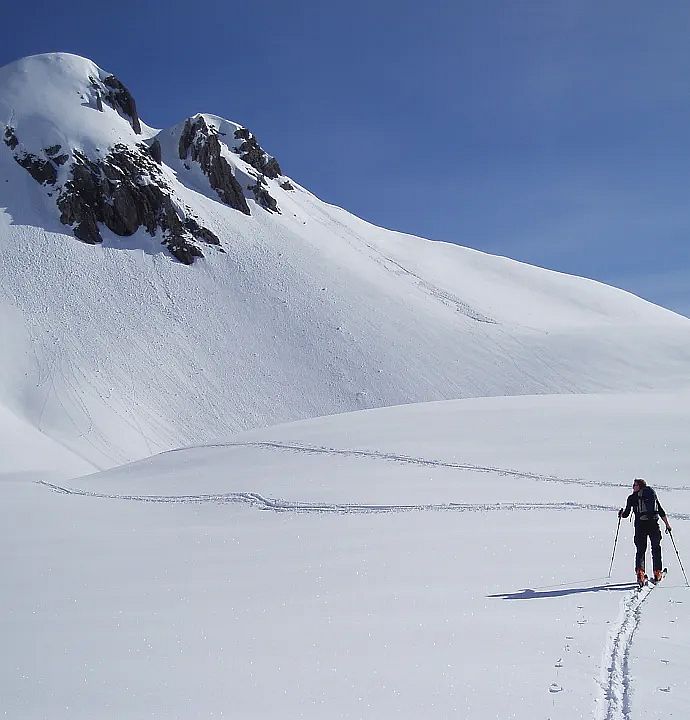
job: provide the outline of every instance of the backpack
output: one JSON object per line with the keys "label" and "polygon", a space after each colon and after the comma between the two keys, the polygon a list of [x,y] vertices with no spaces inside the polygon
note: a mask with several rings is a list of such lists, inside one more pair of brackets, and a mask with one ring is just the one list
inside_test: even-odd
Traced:
{"label": "backpack", "polygon": [[638,516],[640,520],[650,520],[657,521],[659,518],[657,500],[656,495],[653,489],[649,487],[645,487],[637,493],[638,497]]}

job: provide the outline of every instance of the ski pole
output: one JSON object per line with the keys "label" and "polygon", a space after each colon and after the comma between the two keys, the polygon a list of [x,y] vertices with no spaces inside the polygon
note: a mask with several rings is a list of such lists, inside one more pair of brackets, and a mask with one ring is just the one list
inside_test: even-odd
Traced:
{"label": "ski pole", "polygon": [[686,581],[686,585],[690,586],[690,582],[688,582],[688,579],[686,574],[681,560],[673,537],[672,532],[668,531],[671,538],[675,551],[679,561],[680,566]]}
{"label": "ski pole", "polygon": [[618,536],[621,522],[621,518],[619,514],[617,529],[614,542],[613,550],[610,567],[608,575],[608,578],[610,578],[613,565]]}

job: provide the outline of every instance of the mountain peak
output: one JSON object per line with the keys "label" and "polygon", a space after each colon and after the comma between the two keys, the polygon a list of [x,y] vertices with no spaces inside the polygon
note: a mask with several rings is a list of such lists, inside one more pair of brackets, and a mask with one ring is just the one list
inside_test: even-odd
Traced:
{"label": "mountain peak", "polygon": [[161,241],[179,261],[189,264],[202,255],[204,245],[222,249],[219,238],[202,223],[183,198],[190,182],[199,190],[193,166],[204,175],[202,191],[245,215],[252,213],[246,199],[254,200],[263,211],[280,212],[276,194],[294,187],[285,179],[278,183],[282,173],[278,162],[261,148],[253,134],[242,126],[211,114],[196,114],[168,131],[158,131],[141,122],[133,95],[119,78],[78,55],[52,53],[25,58],[0,69],[0,118],[6,118],[2,138],[15,159],[53,200],[60,222],[71,227],[76,238],[92,245],[103,241],[102,226],[119,236],[130,236],[142,228],[152,235],[161,234]]}
{"label": "mountain peak", "polygon": [[103,70],[86,58],[65,53],[50,53],[27,57],[0,68],[0,121],[13,128],[20,141],[35,147],[49,147],[59,144],[63,147],[75,147],[89,154],[102,144],[131,139],[134,135],[151,134],[144,131],[139,120],[134,99],[126,87],[116,76]]}

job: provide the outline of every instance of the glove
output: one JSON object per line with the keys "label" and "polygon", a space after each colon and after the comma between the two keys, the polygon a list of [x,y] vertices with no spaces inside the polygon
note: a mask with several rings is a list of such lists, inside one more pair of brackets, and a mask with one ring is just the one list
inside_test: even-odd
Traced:
{"label": "glove", "polygon": [[670,525],[669,524],[666,528],[666,534],[670,534],[672,533],[672,529]]}
{"label": "glove", "polygon": [[618,512],[618,517],[619,519],[622,518],[624,511],[624,510],[622,507]]}

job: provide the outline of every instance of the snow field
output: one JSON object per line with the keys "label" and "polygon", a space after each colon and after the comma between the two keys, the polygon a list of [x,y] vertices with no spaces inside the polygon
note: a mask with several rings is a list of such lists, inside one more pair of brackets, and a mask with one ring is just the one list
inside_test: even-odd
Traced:
{"label": "snow field", "polygon": [[[611,580],[607,574],[619,507],[629,492],[626,462],[657,470],[648,476],[670,513],[681,554],[690,512],[690,489],[674,471],[685,472],[690,455],[679,436],[689,417],[685,395],[495,398],[393,408],[296,423],[234,437],[234,445],[179,450],[103,473],[53,482],[59,487],[100,496],[73,494],[22,479],[2,483],[1,519],[10,539],[0,552],[10,592],[2,596],[4,631],[16,653],[3,658],[1,695],[10,698],[10,716],[70,718],[103,717],[399,718],[464,716],[482,718],[646,718],[650,698],[660,716],[671,717],[686,700],[687,624],[683,608],[690,600],[669,542],[663,541],[669,577],[643,599],[632,590],[632,527],[623,523]],[[484,460],[493,447],[494,470],[457,466]],[[588,471],[565,483],[571,469]],[[575,424],[583,429],[582,438],[571,437]],[[548,466],[551,480],[538,476]]]}

